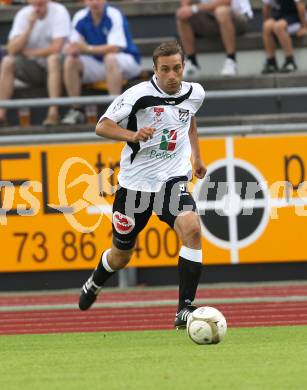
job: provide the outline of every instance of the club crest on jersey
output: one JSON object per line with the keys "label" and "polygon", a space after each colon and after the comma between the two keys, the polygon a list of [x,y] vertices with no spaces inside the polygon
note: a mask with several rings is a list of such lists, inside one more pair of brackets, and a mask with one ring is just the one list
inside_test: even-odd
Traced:
{"label": "club crest on jersey", "polygon": [[164,129],[163,132],[161,139],[161,141],[159,147],[160,150],[170,151],[174,151],[174,150],[176,146],[177,138],[177,130],[172,130]]}
{"label": "club crest on jersey", "polygon": [[179,109],[179,120],[184,123],[187,123],[189,119],[189,110],[181,109]]}
{"label": "club crest on jersey", "polygon": [[154,107],[153,109],[155,114],[154,117],[154,121],[155,123],[163,121],[162,120],[161,115],[164,111],[164,107]]}
{"label": "club crest on jersey", "polygon": [[134,219],[121,213],[117,211],[113,213],[113,224],[116,231],[121,234],[129,234],[133,229],[135,225],[135,223]]}

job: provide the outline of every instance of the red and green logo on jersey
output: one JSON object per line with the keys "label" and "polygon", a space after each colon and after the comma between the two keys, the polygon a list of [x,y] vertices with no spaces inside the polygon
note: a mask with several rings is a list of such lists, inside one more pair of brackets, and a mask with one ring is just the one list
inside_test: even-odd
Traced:
{"label": "red and green logo on jersey", "polygon": [[159,147],[160,150],[170,151],[174,151],[175,147],[176,147],[177,137],[177,130],[169,130],[165,129],[164,128],[163,133]]}

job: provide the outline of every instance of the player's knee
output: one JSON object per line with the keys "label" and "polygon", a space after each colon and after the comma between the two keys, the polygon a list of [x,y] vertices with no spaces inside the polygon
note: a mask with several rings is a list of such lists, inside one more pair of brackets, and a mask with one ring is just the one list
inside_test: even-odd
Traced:
{"label": "player's knee", "polygon": [[177,22],[183,23],[187,23],[188,22],[190,18],[183,16],[181,12],[181,8],[179,8],[176,12],[176,16],[175,14]]}
{"label": "player's knee", "polygon": [[59,68],[60,66],[60,55],[58,54],[52,54],[48,56],[47,63],[49,71],[51,69]]}
{"label": "player's knee", "polygon": [[200,241],[201,235],[201,230],[198,221],[195,221],[195,222],[188,226],[186,232],[187,240],[191,242],[196,243]]}
{"label": "player's knee", "polygon": [[3,72],[10,71],[14,68],[15,64],[15,56],[11,55],[8,55],[4,57],[2,61],[1,68]]}
{"label": "player's knee", "polygon": [[268,20],[266,20],[263,24],[263,28],[262,26],[263,33],[268,34],[272,34],[270,33],[274,32],[274,22],[275,24],[274,20],[270,19]]}
{"label": "player's knee", "polygon": [[116,53],[109,53],[104,56],[104,61],[106,68],[118,67],[118,65]]}
{"label": "player's knee", "polygon": [[185,215],[181,221],[180,225],[181,237],[184,245],[194,245],[199,243],[201,239],[201,230],[199,220],[196,214],[194,213],[187,213],[189,214]]}
{"label": "player's knee", "polygon": [[276,35],[277,33],[277,35],[285,31],[286,31],[287,25],[286,21],[281,20],[281,21],[276,22],[274,25],[274,31]]}
{"label": "player's knee", "polygon": [[214,15],[217,20],[219,23],[220,24],[224,23],[227,20],[231,19],[231,8],[228,6],[218,6],[214,11]]}
{"label": "player's knee", "polygon": [[77,61],[76,57],[69,55],[65,57],[64,66],[64,70],[65,72],[69,72],[77,66]]}

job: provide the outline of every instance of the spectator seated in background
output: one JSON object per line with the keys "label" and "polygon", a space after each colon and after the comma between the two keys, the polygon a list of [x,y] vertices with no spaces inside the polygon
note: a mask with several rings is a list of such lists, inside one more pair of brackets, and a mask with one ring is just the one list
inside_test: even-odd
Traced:
{"label": "spectator seated in background", "polygon": [[267,58],[262,71],[263,74],[278,72],[278,65],[275,57],[276,49],[276,37],[285,55],[285,60],[280,72],[294,72],[297,68],[293,53],[292,36],[302,37],[307,34],[307,25],[306,12],[304,0],[289,0],[285,1],[281,0],[263,0],[263,38],[264,46]]}
{"label": "spectator seated in background", "polygon": [[[74,29],[71,36],[69,45],[65,50],[66,57],[64,63],[64,81],[68,96],[80,96],[82,83],[94,83],[102,80],[106,80],[109,93],[112,95],[117,95],[121,93],[123,80],[137,77],[141,72],[139,51],[133,42],[126,17],[115,7],[108,5],[105,0],[85,0],[86,9],[80,10],[75,16],[73,20]],[[71,124],[82,123],[86,120],[84,114],[79,106],[73,106],[62,120],[62,124]]]}
{"label": "spectator seated in background", "polygon": [[[61,52],[65,42],[68,38],[71,30],[69,13],[63,5],[47,0],[29,0],[29,4],[18,11],[14,19],[13,25],[9,35],[9,41],[7,47],[8,55],[4,57],[1,65],[0,82],[0,99],[10,99],[14,91],[14,81],[15,77],[31,85],[41,85],[47,82],[49,97],[53,98],[61,96],[62,75],[61,72]],[[51,125],[56,124],[59,120],[58,108],[53,106],[49,108],[47,117],[44,122],[45,125]],[[6,110],[0,108],[0,124],[6,124]]]}
{"label": "spectator seated in background", "polygon": [[197,4],[191,5],[191,0],[181,0],[181,6],[177,11],[176,15],[178,32],[187,58],[184,75],[187,78],[195,78],[199,76],[200,72],[200,68],[196,56],[195,37],[204,37],[221,35],[226,54],[226,59],[221,74],[227,76],[237,75],[236,49],[236,34],[242,34],[246,32],[249,20],[253,17],[253,14],[249,0],[202,0]]}

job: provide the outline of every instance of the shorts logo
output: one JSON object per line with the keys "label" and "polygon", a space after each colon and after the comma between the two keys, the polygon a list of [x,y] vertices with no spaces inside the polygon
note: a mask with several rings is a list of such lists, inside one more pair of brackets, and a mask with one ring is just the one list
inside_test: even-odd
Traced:
{"label": "shorts logo", "polygon": [[121,234],[129,234],[133,229],[135,225],[135,223],[134,219],[123,214],[117,211],[113,214],[113,224],[115,228],[116,231]]}
{"label": "shorts logo", "polygon": [[189,195],[190,195],[188,191],[187,192],[187,187],[185,183],[180,183],[179,186],[180,194],[179,192],[178,196]]}
{"label": "shorts logo", "polygon": [[176,147],[177,137],[177,131],[175,130],[171,130],[165,129],[164,128],[163,133],[159,147],[160,150],[170,151],[174,151],[175,147]]}

